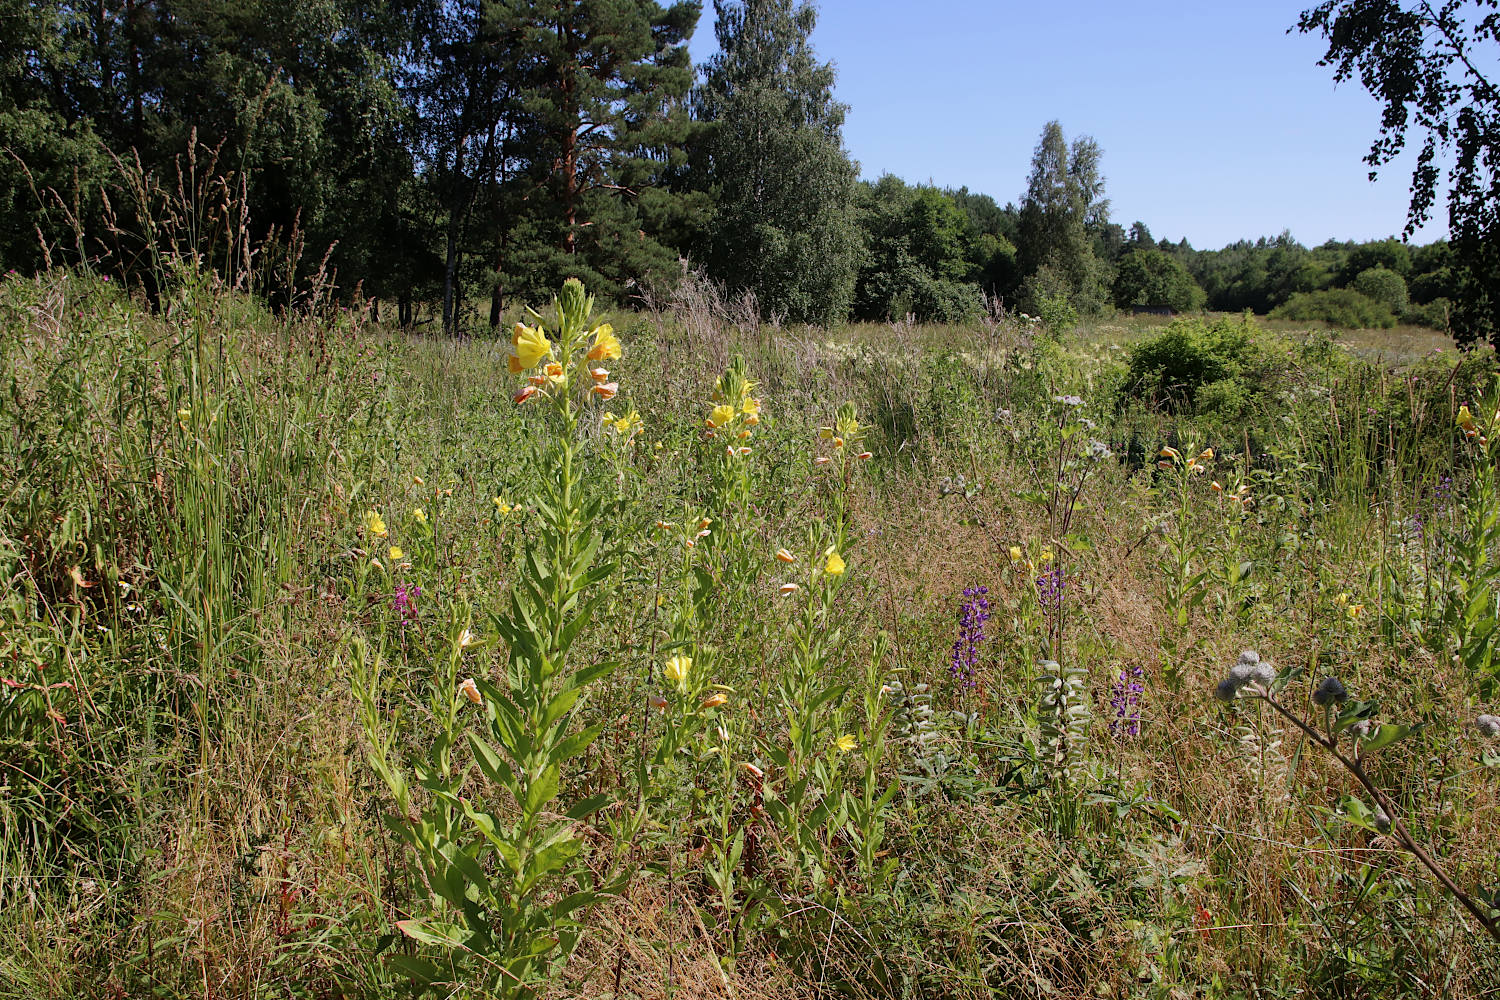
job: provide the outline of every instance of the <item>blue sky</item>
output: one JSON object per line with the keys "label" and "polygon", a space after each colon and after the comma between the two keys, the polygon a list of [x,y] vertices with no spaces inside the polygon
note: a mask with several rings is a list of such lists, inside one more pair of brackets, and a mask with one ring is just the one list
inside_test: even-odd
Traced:
{"label": "blue sky", "polygon": [[[1356,81],[1334,87],[1330,68],[1315,65],[1324,49],[1319,36],[1285,33],[1308,3],[1248,2],[991,2],[976,0],[821,0],[814,43],[819,55],[838,67],[837,97],[851,107],[843,136],[866,179],[890,172],[908,180],[986,192],[1002,203],[1019,200],[1042,125],[1055,117],[1070,137],[1090,133],[1100,144],[1114,222],[1145,221],[1155,235],[1207,248],[1288,229],[1309,247],[1330,239],[1372,239],[1400,233],[1405,220],[1412,153],[1384,168],[1374,184],[1362,159],[1379,128],[1379,106]],[[712,2],[708,2],[690,49],[700,63],[715,51]],[[1420,243],[1445,235],[1442,216],[1414,238]]]}

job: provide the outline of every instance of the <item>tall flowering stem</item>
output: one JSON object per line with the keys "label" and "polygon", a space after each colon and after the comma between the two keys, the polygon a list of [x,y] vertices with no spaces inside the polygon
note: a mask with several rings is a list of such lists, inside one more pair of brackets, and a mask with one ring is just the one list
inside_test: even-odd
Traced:
{"label": "tall flowering stem", "polygon": [[[586,929],[575,915],[619,887],[598,884],[590,868],[577,860],[585,845],[575,825],[608,803],[607,795],[562,804],[564,767],[597,739],[602,727],[577,728],[573,720],[590,685],[614,668],[613,662],[573,665],[569,654],[604,598],[599,585],[615,572],[599,527],[602,500],[582,489],[579,425],[585,407],[615,397],[619,384],[605,381],[592,370],[620,357],[620,345],[608,324],[588,327],[593,303],[577,280],[568,281],[555,301],[551,336],[540,313],[535,326],[516,324],[510,372],[527,375],[517,405],[540,406],[545,416],[530,438],[550,471],[535,483],[538,529],[507,608],[490,616],[508,654],[503,677],[474,676],[457,683],[459,659],[489,646],[466,627],[452,637],[454,664],[445,696],[449,709],[428,763],[417,768],[417,779],[429,795],[418,816],[405,778],[383,752],[388,743],[372,734],[372,763],[390,787],[400,808],[390,825],[415,854],[431,895],[431,912],[397,922],[402,933],[431,952],[399,959],[404,970],[427,989],[455,986],[506,999],[524,994],[540,981],[555,977]],[[470,788],[448,765],[449,749],[461,729],[486,784]],[[362,687],[367,731],[380,730],[373,684]],[[459,710],[477,718],[473,727],[459,722]]]}
{"label": "tall flowering stem", "polygon": [[1140,700],[1144,690],[1144,668],[1137,665],[1131,668],[1122,669],[1112,687],[1111,707],[1113,715],[1109,723],[1111,733],[1117,736],[1139,736],[1141,715]]}
{"label": "tall flowering stem", "polygon": [[961,686],[971,688],[977,686],[976,668],[980,660],[979,646],[986,640],[984,627],[991,615],[987,586],[964,589],[958,617],[959,621],[958,634],[953,647],[949,668],[950,676]]}

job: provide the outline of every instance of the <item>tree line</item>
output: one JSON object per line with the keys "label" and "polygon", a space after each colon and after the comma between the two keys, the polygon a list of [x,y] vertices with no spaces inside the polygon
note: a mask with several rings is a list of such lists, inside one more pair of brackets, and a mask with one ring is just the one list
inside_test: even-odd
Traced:
{"label": "tree line", "polygon": [[900,319],[962,321],[997,303],[1026,310],[1213,309],[1443,324],[1471,277],[1446,242],[1414,249],[1394,240],[1304,248],[1287,235],[1205,252],[1154,237],[1142,221],[1127,228],[1111,220],[1099,144],[1050,122],[1043,128],[1019,205],[967,190],[912,186],[893,176],[861,182],[841,138],[846,108],[833,97],[834,71],[812,48],[816,8],[796,0],[713,0],[717,54],[695,67],[686,47],[704,12],[697,0],[234,0],[0,0],[0,265],[33,270],[54,247],[122,259],[121,234],[149,241],[147,219],[129,219],[124,189],[133,170],[169,178],[208,147],[214,169],[237,178],[249,207],[242,226],[259,243],[325,248],[344,288],[396,305],[402,322],[431,302],[448,333],[500,316],[509,302],[537,300],[572,275],[614,301],[669,287],[692,265],[736,295],[750,292],[763,315],[793,322]]}

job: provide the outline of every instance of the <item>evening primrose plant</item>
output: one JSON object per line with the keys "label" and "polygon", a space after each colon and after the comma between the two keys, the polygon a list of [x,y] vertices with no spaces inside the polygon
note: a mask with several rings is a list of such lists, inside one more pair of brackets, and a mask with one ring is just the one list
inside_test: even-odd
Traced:
{"label": "evening primrose plant", "polygon": [[[560,804],[568,763],[586,751],[603,726],[578,726],[579,708],[590,688],[616,666],[613,662],[573,663],[571,653],[607,594],[600,585],[616,571],[601,514],[602,500],[585,489],[580,421],[591,406],[614,398],[619,389],[602,366],[620,357],[621,347],[608,323],[590,328],[592,301],[578,281],[569,280],[555,301],[552,325],[533,310],[534,326],[516,323],[508,367],[527,379],[514,401],[543,410],[530,435],[547,471],[534,485],[538,523],[508,605],[488,616],[508,655],[498,680],[479,670],[459,681],[458,659],[480,644],[468,624],[452,618],[448,675],[434,693],[434,717],[440,722],[436,742],[416,774],[428,797],[415,803],[406,778],[386,754],[391,743],[376,709],[377,685],[360,684],[373,763],[398,803],[390,825],[416,856],[431,896],[425,911],[397,923],[402,933],[425,949],[397,963],[423,989],[461,983],[500,998],[522,995],[560,971],[586,929],[578,914],[616,890],[619,883],[601,883],[582,859],[581,822],[609,802],[604,794]],[[451,753],[462,733],[482,781],[455,767]]]}

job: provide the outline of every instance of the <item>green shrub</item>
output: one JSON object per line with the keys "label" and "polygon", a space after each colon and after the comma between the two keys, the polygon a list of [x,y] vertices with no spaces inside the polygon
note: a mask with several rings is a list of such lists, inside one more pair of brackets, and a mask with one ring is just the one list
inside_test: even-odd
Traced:
{"label": "green shrub", "polygon": [[1358,273],[1352,284],[1355,291],[1384,306],[1395,315],[1399,315],[1408,305],[1408,289],[1405,281],[1399,273],[1382,266],[1375,266]]}
{"label": "green shrub", "polygon": [[1426,327],[1437,330],[1447,330],[1449,326],[1451,306],[1451,301],[1444,296],[1427,303],[1410,305],[1401,315],[1401,321],[1406,324]]}
{"label": "green shrub", "polygon": [[1396,320],[1390,309],[1353,289],[1331,289],[1318,291],[1298,293],[1270,313],[1271,318],[1291,320],[1301,322],[1324,322],[1337,327],[1349,329],[1387,328],[1395,326]]}
{"label": "green shrub", "polygon": [[[1176,413],[1196,412],[1199,392],[1205,387],[1238,377],[1254,353],[1258,328],[1246,319],[1236,320],[1225,318],[1210,323],[1196,317],[1173,320],[1159,335],[1132,346],[1128,356],[1129,373],[1121,394]],[[1220,388],[1219,395],[1233,394],[1226,388]]]}

